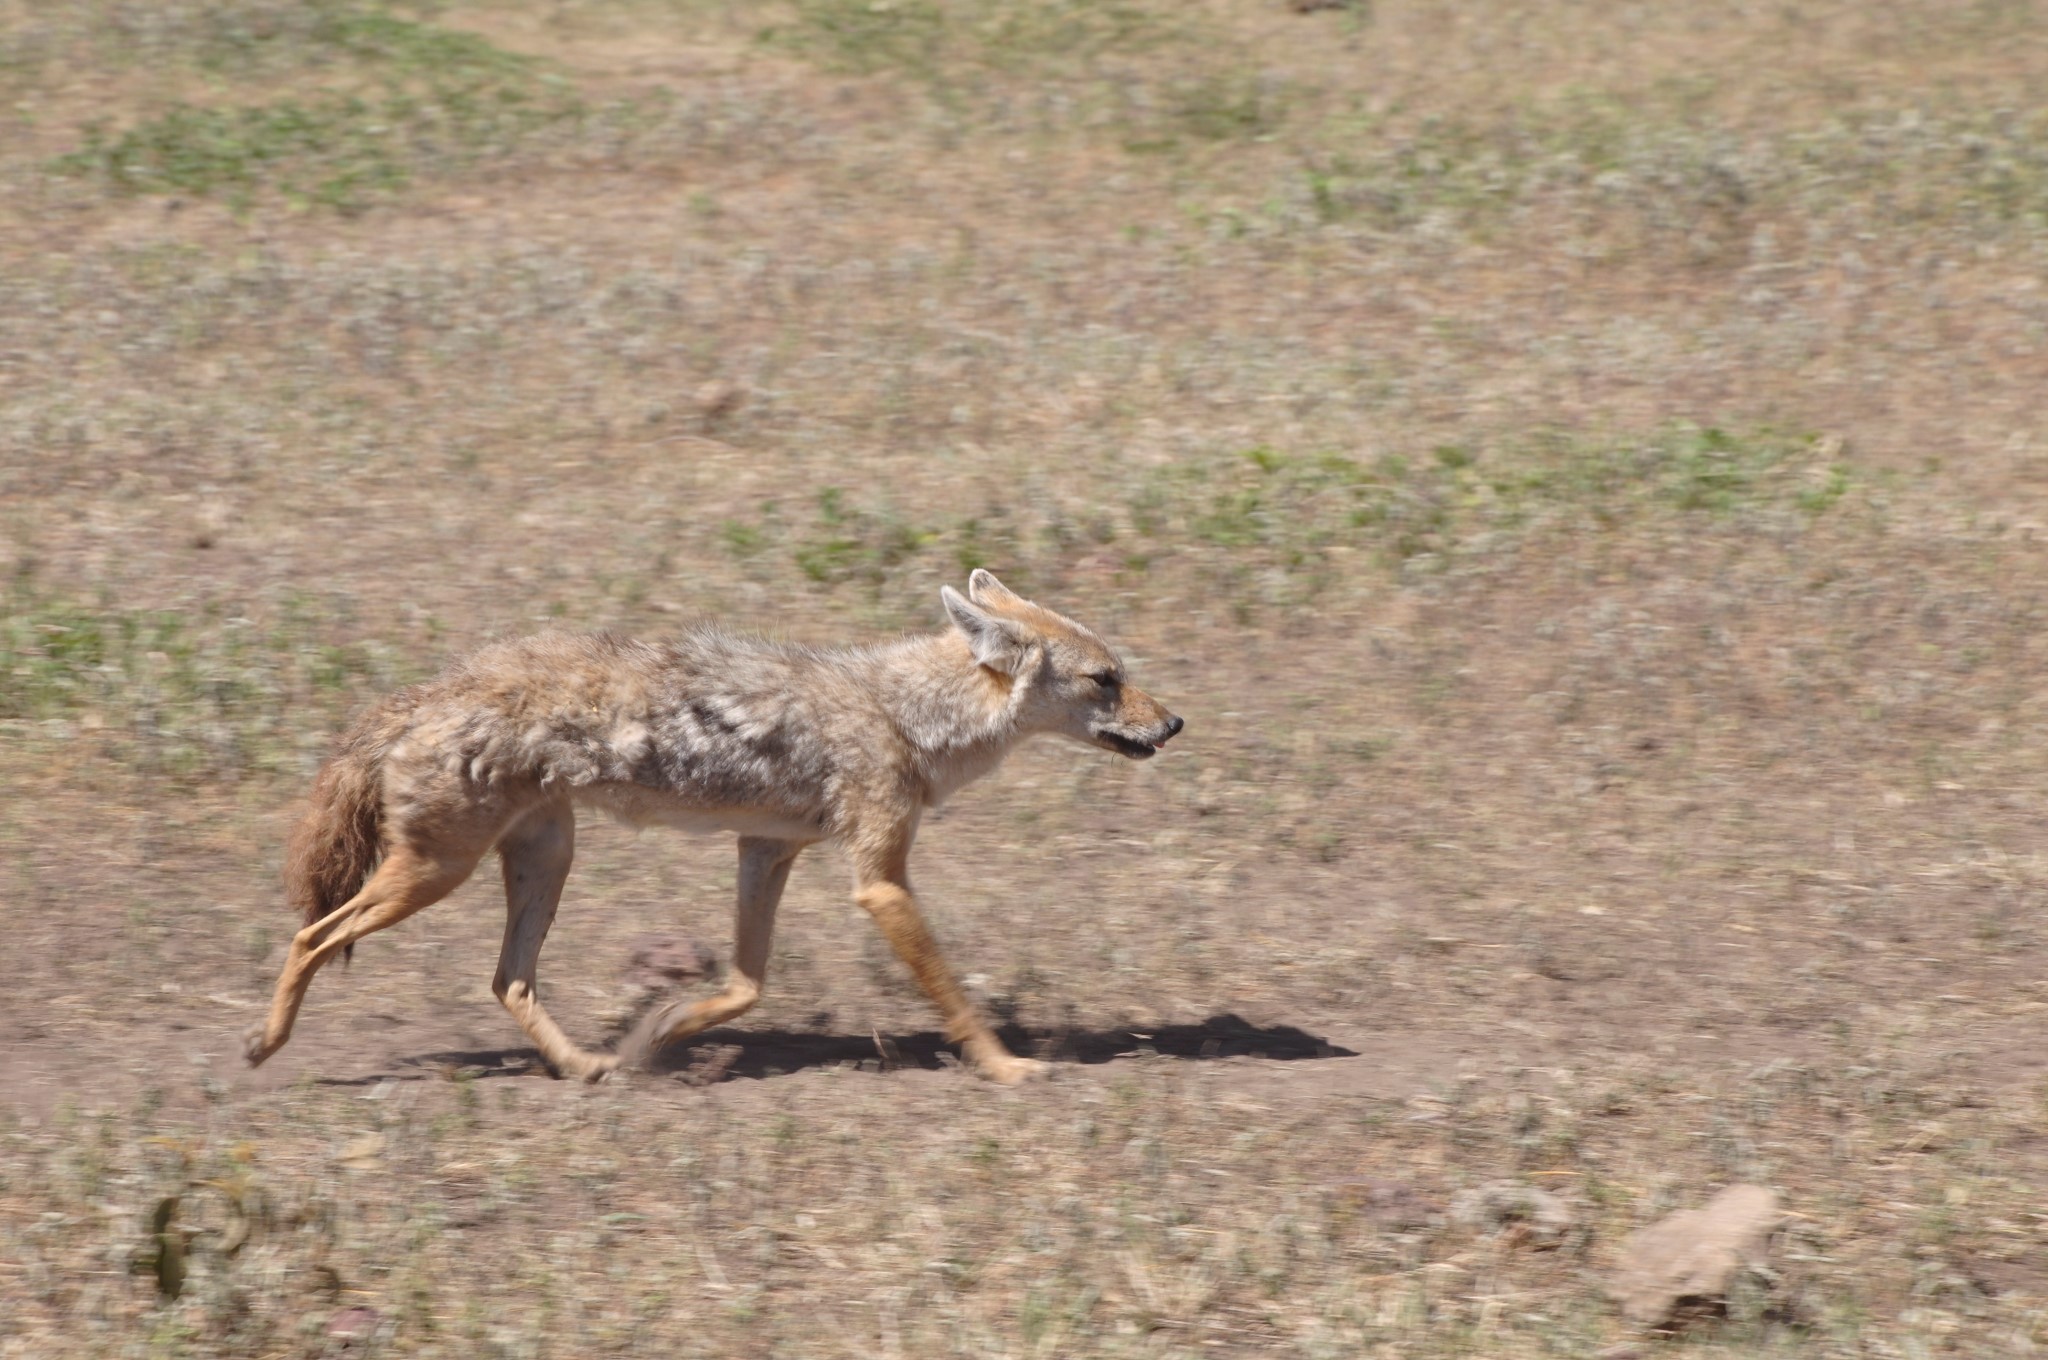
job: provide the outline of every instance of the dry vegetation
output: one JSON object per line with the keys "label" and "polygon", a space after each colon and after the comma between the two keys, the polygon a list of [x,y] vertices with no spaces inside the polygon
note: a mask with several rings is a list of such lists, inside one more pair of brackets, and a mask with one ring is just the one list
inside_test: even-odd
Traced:
{"label": "dry vegetation", "polygon": [[[582,0],[407,9],[358,0],[0,1],[0,1355],[1549,1356],[2013,1356],[2048,1347],[2048,749],[2041,741],[2048,495],[2048,12],[2029,0],[1664,5],[1363,0],[1331,10],[1158,0]],[[356,705],[487,637],[549,624],[656,632],[702,612],[816,640],[934,623],[937,586],[982,563],[1104,628],[1191,726],[1167,757],[1138,768],[1072,749],[1033,750],[928,825],[918,870],[954,959],[1022,1043],[1069,1059],[1051,1084],[1005,1093],[946,1066],[923,1005],[852,907],[831,854],[798,864],[768,1003],[657,1075],[592,1089],[546,1080],[487,991],[501,906],[482,880],[317,982],[295,1044],[257,1074],[234,1058],[289,931],[275,883],[282,828],[329,736]],[[631,938],[658,929],[725,943],[728,847],[591,826],[542,982],[574,1033],[618,1023]],[[1776,1186],[1797,1213],[1770,1277],[1673,1337],[1632,1335],[1598,1290],[1620,1236],[1737,1178]],[[1439,1213],[1458,1189],[1503,1178],[1561,1194],[1580,1226],[1552,1251]]]}

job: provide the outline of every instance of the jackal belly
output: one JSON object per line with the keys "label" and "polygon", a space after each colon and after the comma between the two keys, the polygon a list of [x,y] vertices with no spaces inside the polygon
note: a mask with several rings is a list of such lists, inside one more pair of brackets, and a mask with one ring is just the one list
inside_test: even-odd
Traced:
{"label": "jackal belly", "polygon": [[829,834],[821,817],[806,817],[788,809],[743,802],[715,803],[667,789],[627,783],[605,782],[573,788],[571,799],[634,827],[660,826],[696,833],[730,832],[740,835],[799,841],[816,841]]}

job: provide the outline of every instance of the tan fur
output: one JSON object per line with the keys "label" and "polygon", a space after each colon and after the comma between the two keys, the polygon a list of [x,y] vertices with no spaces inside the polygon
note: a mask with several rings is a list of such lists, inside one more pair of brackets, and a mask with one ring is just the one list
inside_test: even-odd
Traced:
{"label": "tan fur", "polygon": [[[1180,730],[1182,721],[1124,680],[1121,662],[1096,634],[974,572],[966,596],[942,590],[952,629],[884,644],[831,650],[787,646],[706,628],[661,645],[602,635],[543,635],[488,647],[435,680],[392,696],[357,723],[319,777],[287,858],[290,899],[306,923],[293,939],[266,1024],[248,1036],[247,1059],[258,1064],[286,1042],[313,974],[338,952],[446,896],[493,847],[501,856],[509,915],[493,990],[554,1069],[592,1079],[750,1009],[764,990],[776,909],[794,859],[808,845],[828,839],[844,847],[855,869],[856,902],[873,918],[981,1074],[1009,1083],[1043,1066],[1011,1055],[967,1002],[918,911],[906,868],[922,812],[995,767],[1020,740],[1051,732],[1142,759]],[[595,807],[634,823],[737,832],[740,850],[734,970],[722,993],[653,1011],[609,1055],[578,1048],[547,1015],[537,995],[536,965],[573,858],[576,805]]]}

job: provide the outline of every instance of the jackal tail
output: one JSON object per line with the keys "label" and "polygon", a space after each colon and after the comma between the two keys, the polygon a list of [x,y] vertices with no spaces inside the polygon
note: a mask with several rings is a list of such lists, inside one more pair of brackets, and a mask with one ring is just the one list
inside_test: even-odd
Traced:
{"label": "jackal tail", "polygon": [[[381,744],[366,739],[360,729],[321,769],[313,787],[310,804],[290,836],[285,863],[287,899],[308,926],[322,919],[356,895],[382,856]],[[344,952],[352,958],[352,945]]]}

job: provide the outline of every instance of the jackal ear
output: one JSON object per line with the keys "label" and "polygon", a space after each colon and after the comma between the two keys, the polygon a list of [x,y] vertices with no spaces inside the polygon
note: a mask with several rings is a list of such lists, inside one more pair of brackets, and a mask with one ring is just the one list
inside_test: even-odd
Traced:
{"label": "jackal ear", "polygon": [[941,596],[952,622],[967,639],[978,664],[1005,674],[1015,674],[1024,659],[1027,643],[1024,631],[1013,622],[990,613],[970,601],[948,586],[941,586]]}
{"label": "jackal ear", "polygon": [[1022,599],[1003,585],[992,573],[982,568],[976,568],[971,572],[968,583],[968,597],[976,603],[992,607],[1024,603]]}

